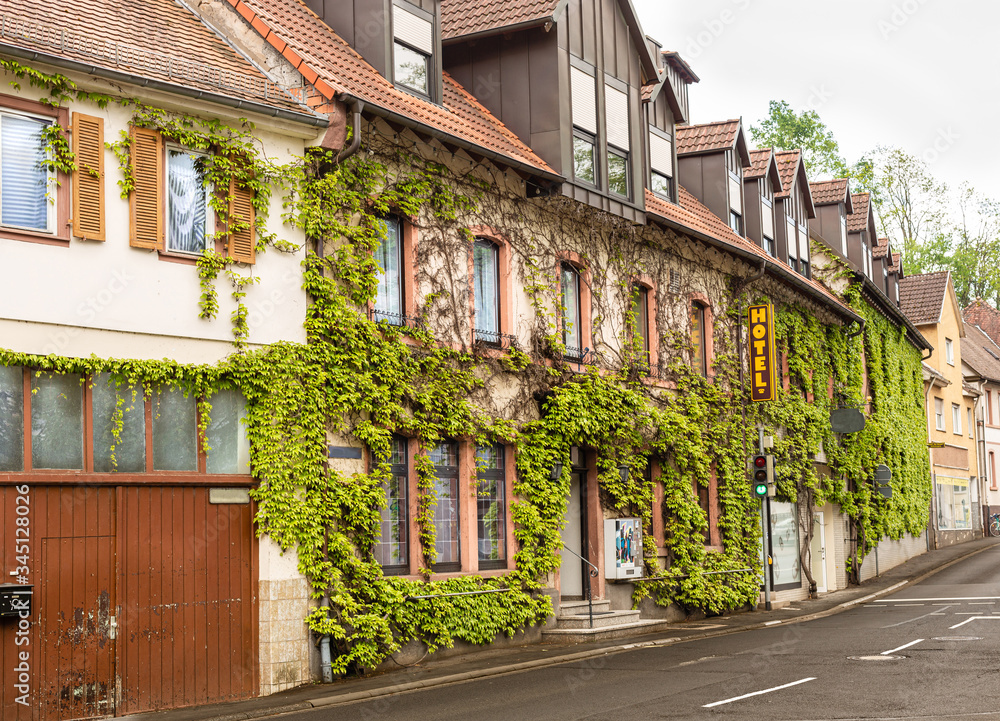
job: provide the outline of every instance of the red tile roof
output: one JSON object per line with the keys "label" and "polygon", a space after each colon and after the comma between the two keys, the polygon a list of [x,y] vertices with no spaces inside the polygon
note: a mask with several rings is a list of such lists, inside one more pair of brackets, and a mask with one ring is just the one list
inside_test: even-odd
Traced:
{"label": "red tile roof", "polygon": [[750,150],[750,156],[751,166],[744,169],[744,180],[752,180],[764,177],[768,170],[773,152],[770,148],[765,149]]}
{"label": "red tile roof", "polygon": [[813,198],[814,204],[818,206],[843,202],[848,194],[848,180],[844,178],[825,181],[816,181],[810,182],[810,186]]}
{"label": "red tile roof", "polygon": [[964,310],[963,317],[966,322],[979,328],[996,343],[1000,344],[1000,312],[989,304],[981,300],[976,300]]}
{"label": "red tile roof", "polygon": [[501,2],[494,0],[441,0],[441,22],[443,39],[465,36],[506,27],[529,24],[535,22],[539,24],[553,18],[559,4],[559,0],[508,0]]}
{"label": "red tile roof", "polygon": [[971,322],[966,318],[965,328],[966,336],[961,342],[961,353],[963,363],[967,364],[982,377],[993,382],[1000,382],[1000,347],[993,338],[981,328]]}
{"label": "red tile roof", "polygon": [[901,268],[901,253],[895,252],[892,255],[892,261],[889,267],[889,272],[900,272]]}
{"label": "red tile roof", "polygon": [[295,96],[271,81],[262,71],[181,3],[174,0],[144,0],[140,2],[123,2],[119,0],[4,0],[0,16],[4,29],[3,42],[42,53],[174,85],[192,88],[280,109],[308,113],[309,109],[299,101],[308,100],[303,92]]}
{"label": "red tile roof", "polygon": [[886,238],[878,238],[872,250],[872,254],[874,259],[885,258],[888,256],[889,246],[889,240]]}
{"label": "red tile roof", "polygon": [[900,280],[899,284],[900,302],[900,307],[904,314],[916,325],[937,323],[940,318],[949,282],[949,270],[926,274],[909,276]]}
{"label": "red tile roof", "polygon": [[493,152],[520,166],[552,176],[556,173],[526,145],[445,72],[443,107],[416,97],[397,88],[373,68],[355,51],[299,0],[228,0],[251,24],[263,36],[309,79],[329,98],[344,93],[410,121],[421,124],[439,133]]}
{"label": "red tile roof", "polygon": [[868,227],[869,216],[871,211],[870,197],[870,193],[858,193],[851,196],[854,211],[847,216],[847,226],[849,232],[857,232],[866,231]]}
{"label": "red tile roof", "polygon": [[838,310],[856,316],[853,310],[818,281],[804,277],[784,266],[751,241],[737,234],[726,224],[701,203],[682,186],[678,186],[680,206],[667,202],[646,190],[646,207],[647,213],[660,217],[674,224],[712,238],[742,251],[751,253],[762,260],[766,260],[785,277],[793,277],[800,283],[811,287],[828,303],[836,306]]}
{"label": "red tile roof", "polygon": [[735,148],[741,125],[741,120],[729,120],[712,123],[689,126],[678,126],[676,130],[677,155],[701,153]]}
{"label": "red tile roof", "polygon": [[791,151],[779,151],[775,152],[775,160],[777,165],[782,186],[782,190],[776,194],[776,198],[783,198],[788,197],[794,185],[801,160],[801,153],[798,149]]}

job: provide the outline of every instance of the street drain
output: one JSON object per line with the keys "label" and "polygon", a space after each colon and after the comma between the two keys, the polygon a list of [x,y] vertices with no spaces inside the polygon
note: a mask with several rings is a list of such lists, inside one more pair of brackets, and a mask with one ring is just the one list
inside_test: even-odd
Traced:
{"label": "street drain", "polygon": [[848,657],[849,660],[868,661],[887,661],[900,660],[906,658],[903,656],[881,655],[868,655],[864,656],[852,656]]}
{"label": "street drain", "polygon": [[982,640],[982,637],[964,636],[947,636],[943,637],[935,637],[930,640],[939,641],[973,641]]}

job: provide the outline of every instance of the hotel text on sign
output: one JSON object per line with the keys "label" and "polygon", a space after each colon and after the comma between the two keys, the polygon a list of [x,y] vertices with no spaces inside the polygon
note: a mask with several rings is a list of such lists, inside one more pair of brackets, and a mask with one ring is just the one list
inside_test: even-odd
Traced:
{"label": "hotel text on sign", "polygon": [[772,401],[775,397],[775,345],[773,325],[773,306],[769,305],[750,306],[749,311],[749,333],[751,384],[751,400],[756,401]]}

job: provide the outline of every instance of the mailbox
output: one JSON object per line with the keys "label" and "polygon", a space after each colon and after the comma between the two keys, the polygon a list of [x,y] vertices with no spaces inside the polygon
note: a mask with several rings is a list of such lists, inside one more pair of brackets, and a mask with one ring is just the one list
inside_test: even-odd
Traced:
{"label": "mailbox", "polygon": [[642,577],[644,568],[642,548],[642,519],[632,518],[605,519],[605,531],[604,535],[606,579],[625,580]]}
{"label": "mailbox", "polygon": [[21,618],[30,616],[32,608],[33,585],[0,584],[0,618]]}

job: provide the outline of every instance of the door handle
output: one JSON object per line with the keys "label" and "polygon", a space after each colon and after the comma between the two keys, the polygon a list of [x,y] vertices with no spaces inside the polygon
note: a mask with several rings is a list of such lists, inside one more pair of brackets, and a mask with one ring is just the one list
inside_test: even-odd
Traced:
{"label": "door handle", "polygon": [[118,624],[117,623],[117,616],[109,616],[108,633],[108,640],[116,640]]}

